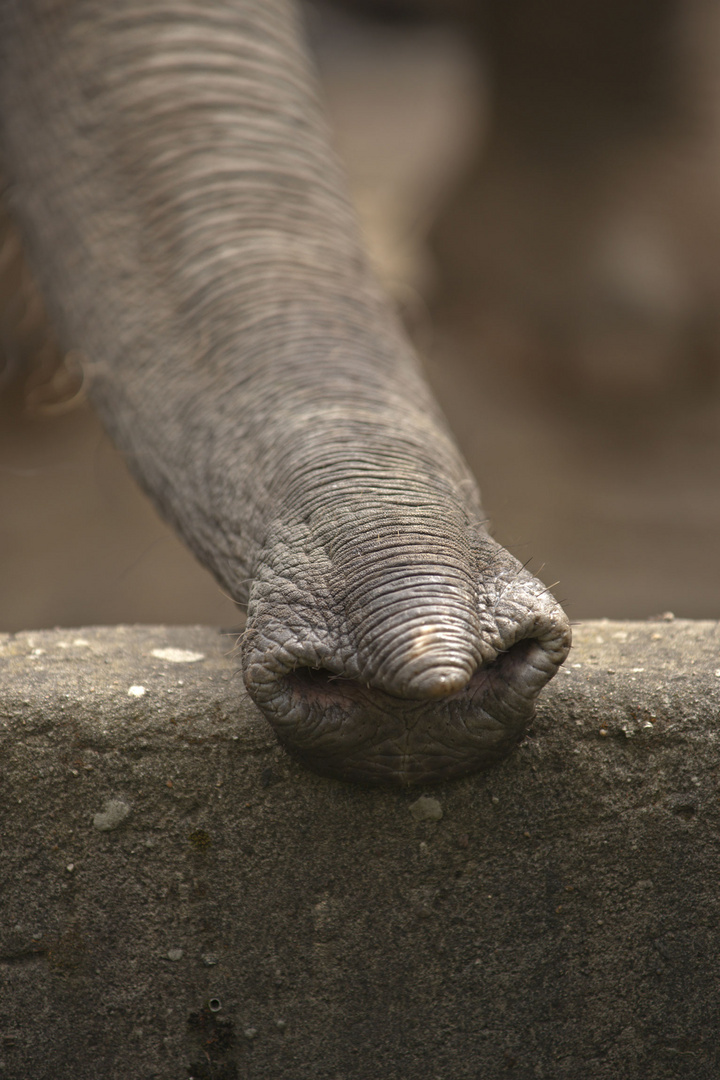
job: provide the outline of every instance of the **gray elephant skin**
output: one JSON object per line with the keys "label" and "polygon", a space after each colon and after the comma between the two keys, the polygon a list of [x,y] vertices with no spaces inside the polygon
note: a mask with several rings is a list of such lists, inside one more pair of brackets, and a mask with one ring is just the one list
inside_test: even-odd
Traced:
{"label": "gray elephant skin", "polygon": [[538,694],[567,655],[571,636],[565,615],[544,587],[489,536],[477,489],[419,372],[413,351],[367,265],[322,115],[296,9],[286,0],[3,0],[1,27],[2,160],[9,202],[63,348],[82,356],[92,402],[140,484],[198,557],[249,616],[239,648],[245,685],[287,750],[314,769],[345,779],[406,785],[462,776],[503,757],[524,734]]}

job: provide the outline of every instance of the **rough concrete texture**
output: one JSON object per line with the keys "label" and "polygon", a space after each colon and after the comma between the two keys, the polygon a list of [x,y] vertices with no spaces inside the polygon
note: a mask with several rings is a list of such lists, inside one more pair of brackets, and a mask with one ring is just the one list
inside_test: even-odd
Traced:
{"label": "rough concrete texture", "polygon": [[205,628],[140,627],[28,633],[0,638],[0,748],[2,827],[0,875],[0,1076],[5,1080],[230,1080],[236,1078],[423,1080],[716,1078],[720,1073],[720,854],[719,811],[720,623],[674,621],[641,624],[597,622],[577,626],[571,659],[544,694],[533,729],[512,759],[484,775],[425,791],[370,790],[314,776],[287,758],[242,690],[233,638]]}

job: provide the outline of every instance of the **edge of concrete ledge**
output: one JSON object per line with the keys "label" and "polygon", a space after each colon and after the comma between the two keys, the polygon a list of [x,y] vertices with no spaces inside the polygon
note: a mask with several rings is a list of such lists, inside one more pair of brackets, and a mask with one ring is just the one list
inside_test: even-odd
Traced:
{"label": "edge of concrete ledge", "polygon": [[[0,635],[0,739],[45,735],[60,740],[64,733],[102,749],[151,740],[154,744],[226,739],[248,752],[275,751],[274,736],[244,689],[236,657],[236,634],[205,627],[118,626],[34,631]],[[586,736],[661,739],[667,737],[714,738],[720,704],[720,622],[680,620],[643,622],[589,621],[575,625],[573,649],[567,662],[541,696],[531,736],[568,744]]]}

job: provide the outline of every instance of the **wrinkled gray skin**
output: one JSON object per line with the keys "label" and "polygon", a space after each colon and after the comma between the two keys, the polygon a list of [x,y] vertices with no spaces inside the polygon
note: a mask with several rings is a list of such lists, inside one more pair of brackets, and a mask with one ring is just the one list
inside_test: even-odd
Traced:
{"label": "wrinkled gray skin", "polygon": [[566,618],[546,589],[488,536],[476,486],[426,388],[410,347],[370,273],[333,156],[301,39],[297,11],[285,0],[2,0],[2,153],[12,206],[64,346],[83,352],[95,406],[140,483],[199,558],[249,615],[241,651],[245,685],[289,751],[318,771],[361,781],[409,784],[468,774],[507,753],[524,733],[539,692],[567,655],[570,635]]}

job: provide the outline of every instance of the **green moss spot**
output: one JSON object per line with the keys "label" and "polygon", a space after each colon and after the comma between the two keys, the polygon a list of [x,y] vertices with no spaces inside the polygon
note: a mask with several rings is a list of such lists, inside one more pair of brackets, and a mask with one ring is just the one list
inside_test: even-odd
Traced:
{"label": "green moss spot", "polygon": [[207,850],[212,845],[212,838],[205,830],[197,830],[190,834],[188,838],[194,850],[199,852]]}

